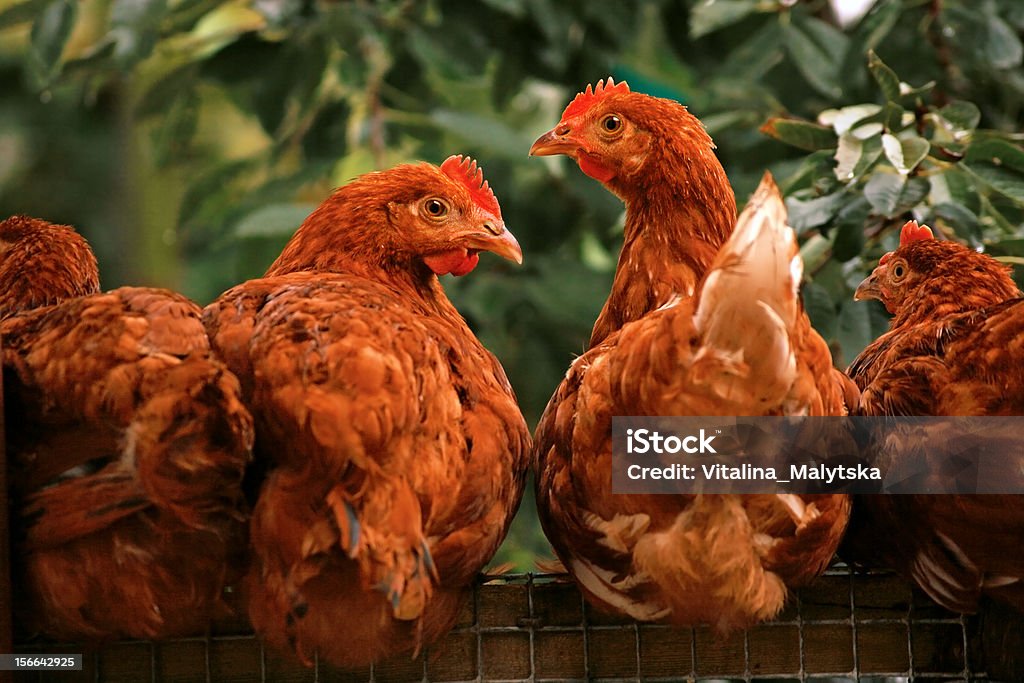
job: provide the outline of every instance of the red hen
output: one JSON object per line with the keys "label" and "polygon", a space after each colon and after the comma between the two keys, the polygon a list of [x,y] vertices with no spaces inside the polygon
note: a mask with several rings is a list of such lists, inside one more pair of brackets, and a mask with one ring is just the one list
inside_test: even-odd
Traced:
{"label": "red hen", "polygon": [[473,161],[452,156],[440,168],[428,164],[404,165],[361,177],[338,190],[307,218],[265,276],[230,289],[206,310],[205,319],[214,344],[242,379],[257,422],[257,455],[272,465],[254,510],[249,608],[255,628],[268,642],[311,662],[315,656],[350,668],[429,644],[449,630],[477,572],[490,560],[504,536],[519,503],[528,462],[529,435],[512,390],[498,361],[479,343],[446,296],[436,275],[469,273],[484,250],[521,262],[521,249],[503,224],[497,201]]}
{"label": "red hen", "polygon": [[573,363],[542,417],[536,435],[537,497],[543,526],[558,555],[591,600],[603,608],[641,620],[663,620],[679,624],[710,623],[725,632],[775,615],[784,604],[787,585],[801,585],[819,574],[831,559],[849,515],[847,496],[613,495],[611,491],[611,416],[619,415],[844,415],[844,394],[856,394],[833,365],[825,342],[812,330],[797,295],[802,266],[779,192],[766,176],[733,234],[735,207],[732,190],[701,123],[676,102],[634,93],[610,80],[576,96],[557,126],[534,143],[532,155],[565,154],[627,203],[625,239],[610,295],[594,327],[589,350]]}
{"label": "red hen", "polygon": [[221,594],[245,548],[245,510],[240,486],[253,438],[251,418],[241,402],[238,381],[211,354],[197,305],[165,289],[125,288],[99,294],[96,261],[86,241],[70,228],[18,216],[0,223],[0,291],[5,292],[2,323],[4,384],[14,517],[15,595],[19,626],[24,636],[39,632],[62,639],[153,638],[204,632],[211,618],[227,611]]}
{"label": "red hen", "polygon": [[[1024,303],[1006,265],[957,243],[933,239],[930,230],[911,221],[903,227],[900,248],[882,257],[880,264],[856,291],[856,299],[879,299],[894,316],[889,331],[866,348],[850,366],[849,374],[863,391],[862,415],[946,416],[1024,415]],[[1019,547],[1024,534],[1024,495],[880,495],[856,497],[848,537],[844,542],[843,555],[861,564],[893,567],[913,580],[938,603],[953,611],[974,612],[983,593],[1002,600],[1024,612],[1024,554]]]}

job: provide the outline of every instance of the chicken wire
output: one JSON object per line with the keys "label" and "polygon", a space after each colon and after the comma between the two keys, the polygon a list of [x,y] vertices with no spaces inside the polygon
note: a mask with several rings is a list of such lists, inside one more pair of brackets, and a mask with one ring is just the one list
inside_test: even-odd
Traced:
{"label": "chicken wire", "polygon": [[[269,653],[242,624],[220,624],[207,637],[176,639],[162,642],[124,641],[85,654],[83,672],[19,674],[19,681],[275,682],[372,682],[419,681],[439,683],[546,683],[576,681],[626,682],[703,681],[877,681],[988,680],[980,668],[974,620],[942,610],[890,573],[854,574],[842,565],[833,567],[815,584],[798,592],[778,619],[723,639],[707,628],[683,629],[624,621],[603,615],[588,605],[564,575],[524,574],[480,578],[456,628],[445,639],[415,659],[406,655],[358,672],[341,672],[317,661],[310,669]],[[80,646],[32,643],[17,647],[20,652],[65,653],[83,651]]]}

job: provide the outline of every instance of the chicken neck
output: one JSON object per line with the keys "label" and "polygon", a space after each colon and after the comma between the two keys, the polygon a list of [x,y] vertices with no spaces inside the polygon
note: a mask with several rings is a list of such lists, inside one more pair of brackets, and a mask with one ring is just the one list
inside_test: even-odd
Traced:
{"label": "chicken neck", "polygon": [[722,168],[709,148],[706,159],[692,158],[665,167],[684,170],[663,178],[648,178],[649,182],[634,192],[622,191],[627,207],[624,243],[618,262],[611,292],[595,324],[589,346],[594,347],[619,328],[678,298],[687,299],[693,297],[716,254],[732,232],[736,219],[734,195]]}

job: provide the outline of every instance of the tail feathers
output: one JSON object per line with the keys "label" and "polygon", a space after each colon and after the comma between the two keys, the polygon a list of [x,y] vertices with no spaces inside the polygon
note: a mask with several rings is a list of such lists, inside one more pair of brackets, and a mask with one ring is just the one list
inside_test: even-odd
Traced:
{"label": "tail feathers", "polygon": [[362,537],[358,518],[354,509],[343,497],[339,488],[334,488],[327,494],[327,501],[333,514],[339,533],[339,542],[342,548],[350,558],[354,558],[360,553]]}
{"label": "tail feathers", "polygon": [[76,539],[107,528],[116,522],[150,506],[151,502],[132,473],[119,470],[119,463],[114,463],[101,472],[84,478],[69,479],[31,495],[26,499],[22,514],[26,537],[23,550],[27,552],[59,547]]}
{"label": "tail feathers", "polygon": [[766,174],[757,190],[740,216],[735,231],[716,257],[703,286],[695,319],[704,346],[696,356],[695,381],[714,385],[715,392],[727,400],[750,401],[760,414],[767,405],[782,402],[797,378],[797,366],[792,335],[798,320],[799,304],[798,292],[803,269],[794,232],[786,223],[786,209],[780,193],[770,175]]}
{"label": "tail feathers", "polygon": [[562,561],[556,558],[539,558],[535,560],[535,565],[540,573],[553,574],[567,574],[567,569]]}
{"label": "tail feathers", "polygon": [[691,506],[681,513],[670,527],[643,536],[634,547],[633,566],[658,587],[658,594],[671,610],[670,620],[679,625],[710,624],[722,633],[748,627],[760,621],[774,617],[785,604],[787,590],[781,578],[764,567],[749,519],[734,496],[696,496]]}
{"label": "tail feathers", "polygon": [[379,587],[388,597],[395,618],[402,620],[414,620],[421,616],[433,590],[433,583],[436,579],[436,571],[427,543],[423,541],[419,547],[403,555],[395,554],[393,566],[384,576]]}
{"label": "tail feathers", "polygon": [[219,530],[234,534],[248,517],[242,489],[244,471],[250,460],[254,432],[252,416],[241,402],[237,379],[205,354],[193,354],[179,362],[168,364],[157,377],[146,377],[147,394],[136,407],[123,438],[123,458],[135,466],[140,485],[157,508],[170,511],[179,522],[192,529]]}
{"label": "tail feathers", "polygon": [[438,580],[437,570],[427,542],[423,535],[419,506],[414,493],[401,483],[383,484],[373,489],[375,495],[352,494],[341,485],[335,487],[327,494],[327,501],[332,513],[332,518],[338,530],[338,543],[344,552],[358,564],[363,584],[374,587],[387,596],[395,619],[412,620],[420,618]]}

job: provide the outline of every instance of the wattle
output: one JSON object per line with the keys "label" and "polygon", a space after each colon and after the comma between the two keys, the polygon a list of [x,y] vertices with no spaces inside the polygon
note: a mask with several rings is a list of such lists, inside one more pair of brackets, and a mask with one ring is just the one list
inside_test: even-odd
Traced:
{"label": "wattle", "polygon": [[423,259],[427,266],[437,275],[451,274],[457,276],[465,275],[475,268],[479,260],[478,252],[460,248],[424,256]]}
{"label": "wattle", "polygon": [[578,157],[578,163],[581,170],[587,175],[601,182],[606,182],[614,176],[614,171],[602,165],[590,157],[585,152]]}

